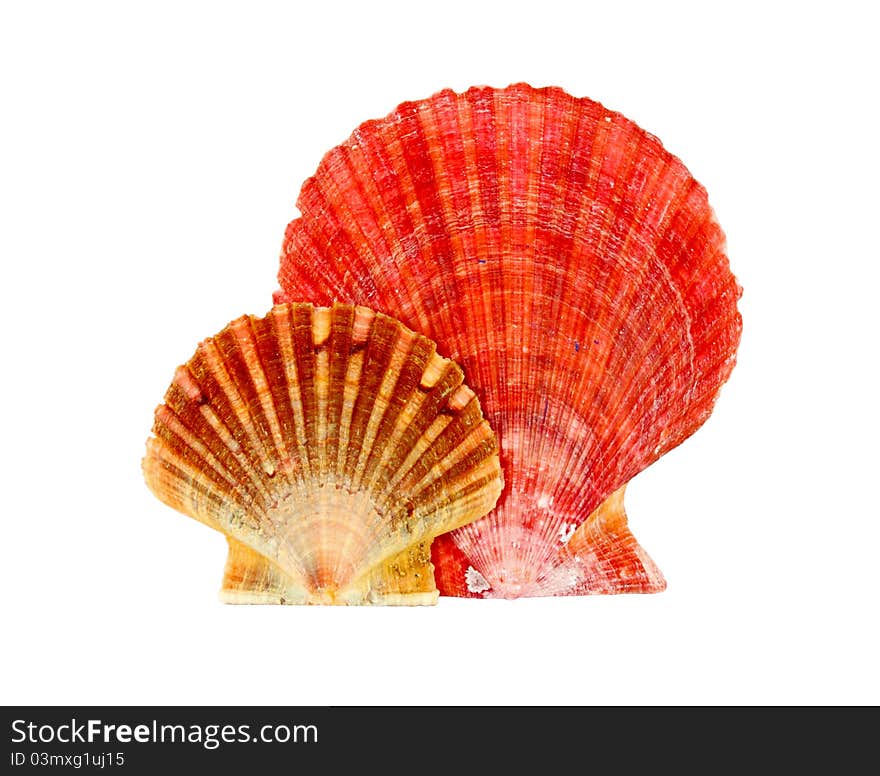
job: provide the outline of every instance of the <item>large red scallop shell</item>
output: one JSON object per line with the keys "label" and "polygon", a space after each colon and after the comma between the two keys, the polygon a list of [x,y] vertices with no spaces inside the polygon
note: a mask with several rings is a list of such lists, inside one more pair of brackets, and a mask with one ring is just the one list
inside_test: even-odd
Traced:
{"label": "large red scallop shell", "polygon": [[288,226],[280,263],[278,301],[353,302],[387,312],[438,343],[438,351],[460,363],[500,441],[506,486],[495,510],[486,517],[436,540],[433,556],[439,590],[446,595],[497,597],[660,591],[666,586],[663,576],[627,528],[622,489],[631,478],[695,431],[708,418],[720,389],[733,368],[742,325],[736,303],[741,291],[729,268],[724,239],[703,188],[657,138],[593,100],[574,98],[561,90],[517,84],[504,89],[473,88],[460,95],[447,89],[423,101],[403,103],[385,119],[363,123],[347,141],[329,152],[303,188],[297,203],[302,215]]}

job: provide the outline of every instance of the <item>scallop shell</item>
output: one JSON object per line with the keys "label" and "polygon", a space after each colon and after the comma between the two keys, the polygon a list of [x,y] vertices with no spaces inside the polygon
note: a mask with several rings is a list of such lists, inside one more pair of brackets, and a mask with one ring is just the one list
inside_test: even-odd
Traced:
{"label": "scallop shell", "polygon": [[574,98],[561,90],[517,84],[504,89],[473,88],[462,94],[445,90],[424,101],[404,103],[384,119],[362,124],[345,143],[331,150],[302,189],[297,203],[302,215],[286,229],[276,299],[303,298],[364,303],[395,316],[437,342],[439,350],[460,363],[499,439],[506,488],[492,514],[433,543],[433,555],[441,594],[504,597],[659,591],[666,587],[661,573],[628,530],[622,490],[632,477],[691,435],[707,418],[734,365],[742,324],[736,306],[741,290],[729,268],[724,237],[701,186],[659,140],[622,116],[591,100]]}
{"label": "scallop shell", "polygon": [[178,368],[162,405],[158,407],[143,467],[148,486],[161,501],[227,535],[230,549],[220,598],[231,603],[427,604],[437,601],[429,548],[433,537],[486,515],[503,489],[496,440],[458,366],[437,354],[435,344],[386,316],[351,304],[318,309],[309,304],[276,305],[265,317],[242,316],[202,343],[187,364]]}

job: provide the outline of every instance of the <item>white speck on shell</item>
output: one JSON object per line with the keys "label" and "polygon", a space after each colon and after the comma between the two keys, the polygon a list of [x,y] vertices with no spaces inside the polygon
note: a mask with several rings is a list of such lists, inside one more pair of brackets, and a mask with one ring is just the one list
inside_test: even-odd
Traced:
{"label": "white speck on shell", "polygon": [[469,566],[466,571],[465,576],[466,585],[468,590],[473,593],[481,593],[487,591],[491,587],[483,575],[471,566]]}
{"label": "white speck on shell", "polygon": [[559,539],[562,544],[567,544],[572,537],[576,530],[576,524],[563,523],[559,531]]}

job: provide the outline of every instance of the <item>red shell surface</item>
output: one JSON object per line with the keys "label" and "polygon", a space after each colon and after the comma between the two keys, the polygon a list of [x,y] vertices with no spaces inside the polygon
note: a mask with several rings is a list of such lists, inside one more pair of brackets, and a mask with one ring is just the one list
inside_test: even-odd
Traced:
{"label": "red shell surface", "polygon": [[297,203],[302,215],[287,226],[276,301],[355,302],[388,313],[438,343],[438,351],[461,365],[500,441],[506,486],[495,510],[485,518],[435,540],[433,554],[438,586],[442,594],[492,597],[657,591],[666,587],[662,575],[628,530],[621,490],[631,478],[690,435],[705,421],[734,365],[742,322],[735,305],[741,291],[729,268],[724,238],[702,187],[657,138],[593,100],[574,98],[560,89],[516,84],[505,89],[473,88],[459,95],[448,89],[422,101],[404,103],[384,119],[365,123],[323,159],[315,175],[304,184]]}

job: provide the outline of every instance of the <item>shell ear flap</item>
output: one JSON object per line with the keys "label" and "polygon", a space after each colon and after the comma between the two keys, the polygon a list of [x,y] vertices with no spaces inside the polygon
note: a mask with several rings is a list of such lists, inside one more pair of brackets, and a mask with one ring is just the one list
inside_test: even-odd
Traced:
{"label": "shell ear flap", "polygon": [[[436,603],[438,593],[434,581],[433,566],[430,560],[430,548],[428,542],[421,542],[408,547],[399,554],[384,561],[371,571],[363,599],[352,603],[379,603],[389,605],[428,605]],[[295,581],[288,577],[280,567],[239,541],[227,536],[229,548],[220,595],[220,601],[230,604],[283,604],[296,602],[287,600],[288,593],[295,585]],[[328,603],[337,602],[329,598]]]}
{"label": "shell ear flap", "polygon": [[[556,538],[559,548],[553,570],[539,580],[545,595],[573,595],[662,592],[666,587],[666,581],[655,563],[639,544],[629,529],[623,501],[625,485],[610,496],[579,525],[563,524]],[[505,593],[511,589],[496,590],[482,572],[448,535],[438,538],[432,546],[432,556],[436,569],[437,586],[446,594],[464,597],[519,597]]]}

